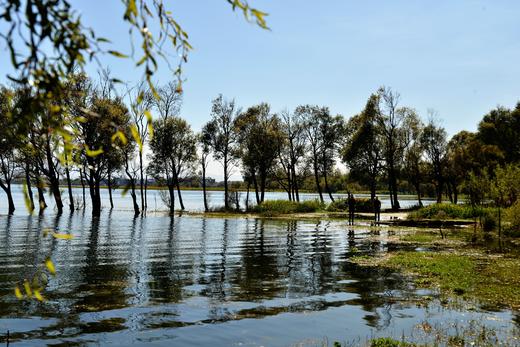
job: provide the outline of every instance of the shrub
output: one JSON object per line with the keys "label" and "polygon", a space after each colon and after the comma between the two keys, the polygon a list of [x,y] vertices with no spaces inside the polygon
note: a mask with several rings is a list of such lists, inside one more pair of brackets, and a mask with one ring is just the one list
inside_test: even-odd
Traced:
{"label": "shrub", "polygon": [[485,213],[482,217],[482,230],[485,232],[489,232],[493,231],[496,227],[497,225],[497,221],[495,216],[491,213]]}
{"label": "shrub", "polygon": [[518,201],[507,209],[504,214],[505,215],[505,219],[509,224],[505,229],[505,234],[509,236],[516,237],[520,237],[520,201]]}
{"label": "shrub", "polygon": [[327,208],[327,211],[332,212],[343,212],[348,210],[348,203],[347,199],[338,199],[333,202],[330,203]]}

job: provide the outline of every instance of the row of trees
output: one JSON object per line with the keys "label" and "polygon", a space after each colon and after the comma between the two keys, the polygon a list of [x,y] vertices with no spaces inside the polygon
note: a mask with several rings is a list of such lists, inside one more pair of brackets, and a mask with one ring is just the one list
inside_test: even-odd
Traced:
{"label": "row of trees", "polygon": [[[147,209],[147,184],[149,176],[168,188],[167,201],[173,214],[176,189],[180,207],[184,209],[180,184],[183,178],[199,173],[203,187],[205,210],[209,209],[206,193],[206,172],[211,156],[223,165],[225,208],[230,208],[229,179],[236,168],[241,170],[249,202],[249,193],[252,188],[257,205],[264,201],[266,188],[276,186],[285,190],[289,200],[299,201],[301,186],[311,178],[322,202],[326,193],[333,202],[337,184],[330,186],[330,176],[338,177],[337,164],[341,161],[348,169],[348,182],[354,181],[368,188],[373,199],[382,182],[386,182],[393,209],[400,209],[398,195],[403,181],[414,187],[420,204],[425,185],[434,186],[438,202],[446,195],[455,204],[462,189],[469,193],[468,172],[472,172],[474,177],[493,176],[496,167],[518,162],[520,158],[520,107],[510,110],[499,107],[484,117],[476,133],[462,131],[449,139],[445,130],[438,124],[432,110],[425,125],[414,109],[400,105],[400,94],[385,86],[369,97],[365,107],[360,113],[348,119],[330,113],[329,108],[313,105],[300,105],[293,111],[273,112],[266,102],[243,109],[221,95],[212,101],[211,118],[203,127],[200,133],[195,133],[187,122],[180,117],[181,95],[177,84],[170,83],[158,89],[159,99],[142,85],[129,89],[123,98],[112,94],[108,77],[96,85],[84,75],[73,75],[68,81],[65,95],[55,101],[59,118],[52,111],[34,114],[36,121],[28,125],[15,121],[22,114],[31,112],[30,90],[2,88],[0,94],[0,120],[4,125],[0,130],[0,185],[8,197],[9,214],[15,209],[10,186],[15,178],[24,178],[24,190],[29,208],[34,209],[33,186],[37,189],[38,201],[41,211],[47,206],[44,193],[45,188],[51,192],[59,212],[64,209],[59,182],[66,179],[69,208],[73,210],[85,205],[85,188],[89,190],[93,214],[99,215],[101,208],[101,183],[107,183],[111,208],[113,184],[116,177],[125,176],[136,216]],[[74,201],[70,176],[78,176],[83,188],[83,201]],[[150,152],[146,161],[144,148],[149,148]]]}

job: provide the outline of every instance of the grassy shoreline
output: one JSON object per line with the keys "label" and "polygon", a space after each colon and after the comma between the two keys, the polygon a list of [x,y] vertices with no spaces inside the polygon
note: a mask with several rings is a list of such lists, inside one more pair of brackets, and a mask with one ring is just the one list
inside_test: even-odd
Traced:
{"label": "grassy shoreline", "polygon": [[448,231],[442,239],[438,230],[404,230],[390,241],[395,244],[399,243],[420,246],[421,251],[409,247],[376,256],[355,256],[350,260],[358,265],[369,268],[374,267],[383,268],[402,273],[412,278],[417,288],[437,289],[444,298],[460,298],[471,301],[475,301],[484,306],[520,310],[520,259],[518,255],[518,246],[515,239],[501,241],[505,246],[499,248],[497,242],[497,236],[488,234],[485,239],[481,234],[476,242],[472,242],[473,232],[467,228]]}

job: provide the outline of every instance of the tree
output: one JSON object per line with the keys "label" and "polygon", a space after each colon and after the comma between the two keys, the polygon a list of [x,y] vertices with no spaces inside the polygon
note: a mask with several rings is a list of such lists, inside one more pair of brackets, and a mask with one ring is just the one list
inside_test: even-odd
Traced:
{"label": "tree", "polygon": [[382,87],[378,90],[379,112],[378,123],[380,127],[383,140],[385,165],[387,173],[389,190],[392,209],[399,210],[398,191],[397,187],[398,173],[401,165],[405,150],[410,141],[411,124],[416,122],[417,116],[414,110],[406,107],[399,107],[400,94],[387,87]]}
{"label": "tree", "polygon": [[421,185],[424,181],[424,177],[426,173],[426,164],[423,159],[424,149],[420,140],[424,126],[421,121],[417,118],[415,123],[410,125],[411,135],[409,144],[405,150],[403,171],[404,173],[404,177],[412,184],[415,189],[417,196],[419,206],[423,206],[422,199],[422,192]]}
{"label": "tree", "polygon": [[226,101],[221,94],[217,98],[212,101],[211,120],[204,126],[204,130],[209,138],[214,158],[222,163],[224,176],[224,201],[226,210],[229,209],[228,193],[229,191],[228,183],[231,172],[237,160],[237,154],[236,147],[237,137],[234,128],[235,119],[240,113],[235,104],[235,100]]}
{"label": "tree", "polygon": [[80,145],[83,149],[81,153],[81,161],[85,169],[84,174],[88,183],[92,204],[92,212],[94,216],[99,216],[101,211],[101,198],[100,187],[102,180],[106,178],[109,172],[113,172],[117,171],[124,165],[125,159],[120,147],[113,144],[113,139],[116,134],[122,133],[128,128],[130,118],[128,110],[120,98],[115,98],[99,97],[96,92],[92,97],[91,104],[89,108],[89,112],[85,112],[84,117],[84,121],[79,124]]}
{"label": "tree", "polygon": [[316,187],[321,201],[324,202],[320,181],[320,172],[322,172],[322,167],[324,163],[323,159],[328,150],[327,146],[328,144],[324,137],[324,130],[326,129],[326,125],[330,120],[330,113],[327,107],[321,107],[314,105],[303,105],[296,108],[295,113],[302,121],[304,128],[304,132],[310,150],[310,154],[309,158],[312,165]]}
{"label": "tree", "polygon": [[283,173],[287,180],[287,189],[289,200],[295,201],[299,201],[298,167],[305,154],[306,140],[304,133],[304,124],[298,115],[285,111],[281,113],[281,128],[285,141],[282,142],[279,151],[279,163]]}
{"label": "tree", "polygon": [[238,139],[239,146],[237,150],[242,161],[242,166],[245,171],[246,176],[250,175],[254,183],[257,201],[258,204],[264,201],[264,198],[268,175],[273,169],[278,157],[279,149],[283,140],[283,136],[279,118],[270,112],[270,105],[263,103],[249,108],[235,119],[234,126]]}
{"label": "tree", "polygon": [[[132,90],[128,92],[129,97],[130,113],[133,125],[140,140],[142,149],[147,144],[149,137],[153,132],[152,125],[152,119],[150,111],[156,100],[160,105],[164,97],[160,89],[161,98],[159,101],[154,98],[152,93],[145,87],[144,83],[140,83]],[[138,150],[139,168],[139,185],[141,201],[141,210],[145,211],[147,203],[146,194],[144,190],[144,173],[143,150]]]}
{"label": "tree", "polygon": [[520,162],[520,103],[518,103],[513,111],[503,107],[499,107],[491,111],[484,116],[478,127],[477,137],[484,145],[495,146],[499,151],[503,153],[503,162],[500,164],[516,162]]}
{"label": "tree", "polygon": [[351,118],[346,125],[344,145],[342,152],[342,159],[350,170],[350,177],[357,178],[369,186],[372,200],[376,197],[377,178],[381,174],[383,155],[382,150],[383,148],[382,143],[383,141],[378,124],[378,96],[373,93],[368,100],[364,110],[358,115]]}
{"label": "tree", "polygon": [[3,87],[0,90],[0,124],[3,124],[0,128],[0,187],[3,189],[7,196],[8,204],[8,214],[13,214],[15,210],[14,200],[13,199],[11,189],[11,184],[16,172],[16,165],[15,156],[16,150],[19,146],[18,140],[16,133],[14,118],[14,91]]}
{"label": "tree", "polygon": [[334,202],[334,200],[328,179],[329,173],[333,172],[337,155],[340,139],[343,133],[343,118],[340,116],[332,116],[327,113],[321,119],[320,131],[321,141],[322,142],[319,160],[322,175],[324,179],[325,187],[331,201]]}
{"label": "tree", "polygon": [[[31,124],[38,114],[46,110],[52,113],[51,117],[56,118],[63,116],[57,109],[61,106],[53,104],[54,100],[63,96],[66,89],[64,81],[73,70],[83,68],[88,61],[100,62],[99,57],[107,53],[120,58],[128,58],[122,53],[106,47],[111,43],[106,39],[97,35],[95,30],[86,26],[82,23],[78,4],[71,4],[69,0],[58,0],[50,2],[46,0],[21,1],[15,0],[8,0],[0,3],[0,23],[7,28],[5,35],[0,36],[7,46],[15,73],[8,77],[23,87],[32,88],[34,92],[30,107],[33,112],[21,113],[16,122]],[[192,47],[188,41],[188,35],[174,18],[169,4],[161,0],[133,0],[122,2],[120,21],[128,26],[133,47],[140,47],[141,54],[135,55],[136,68],[141,69],[146,80],[153,94],[157,96],[152,80],[153,75],[159,68],[159,60],[163,58],[180,82],[182,78],[182,63],[187,61],[188,54]],[[250,6],[243,0],[226,0],[233,10],[239,9],[247,19],[254,20],[259,27],[267,29],[265,18],[267,14]],[[170,64],[168,57],[178,57],[176,64]]]}
{"label": "tree", "polygon": [[445,169],[447,150],[447,134],[444,128],[438,125],[432,117],[423,130],[420,140],[424,149],[430,168],[431,175],[435,185],[437,199],[437,203],[441,203],[445,180]]}
{"label": "tree", "polygon": [[155,157],[161,162],[169,164],[163,169],[170,171],[167,177],[172,177],[173,183],[176,187],[181,207],[184,211],[184,206],[179,182],[181,177],[186,173],[191,173],[193,170],[193,165],[197,159],[196,145],[197,139],[190,126],[184,119],[173,116],[161,119],[154,121],[154,136],[150,144]]}
{"label": "tree", "polygon": [[199,145],[201,154],[200,159],[202,181],[203,195],[205,213],[209,211],[206,187],[206,172],[209,160],[211,149],[211,139],[207,129],[203,129],[199,135],[198,140]]}

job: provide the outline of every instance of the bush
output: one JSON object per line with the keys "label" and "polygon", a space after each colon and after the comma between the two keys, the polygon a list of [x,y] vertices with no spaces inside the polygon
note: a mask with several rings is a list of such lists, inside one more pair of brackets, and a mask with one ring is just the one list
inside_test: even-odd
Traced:
{"label": "bush", "polygon": [[306,213],[319,211],[324,209],[324,204],[317,200],[310,200],[301,202],[297,202],[285,200],[267,200],[251,209],[255,212],[266,215],[290,214],[293,213]]}
{"label": "bush", "polygon": [[497,220],[493,213],[485,213],[482,217],[482,230],[485,232],[490,232],[494,230],[496,228],[497,224]]}
{"label": "bush", "polygon": [[505,218],[509,225],[505,227],[505,235],[515,237],[520,237],[520,201],[518,201],[507,209],[504,214]]}
{"label": "bush", "polygon": [[475,207],[466,204],[436,203],[421,208],[408,214],[408,219],[442,219],[446,218],[455,219],[469,219],[481,216],[483,217],[494,213],[494,209],[487,207],[481,207],[479,206]]}
{"label": "bush", "polygon": [[338,199],[333,202],[330,203],[327,208],[327,211],[332,212],[341,212],[348,211],[348,203],[347,199]]}

